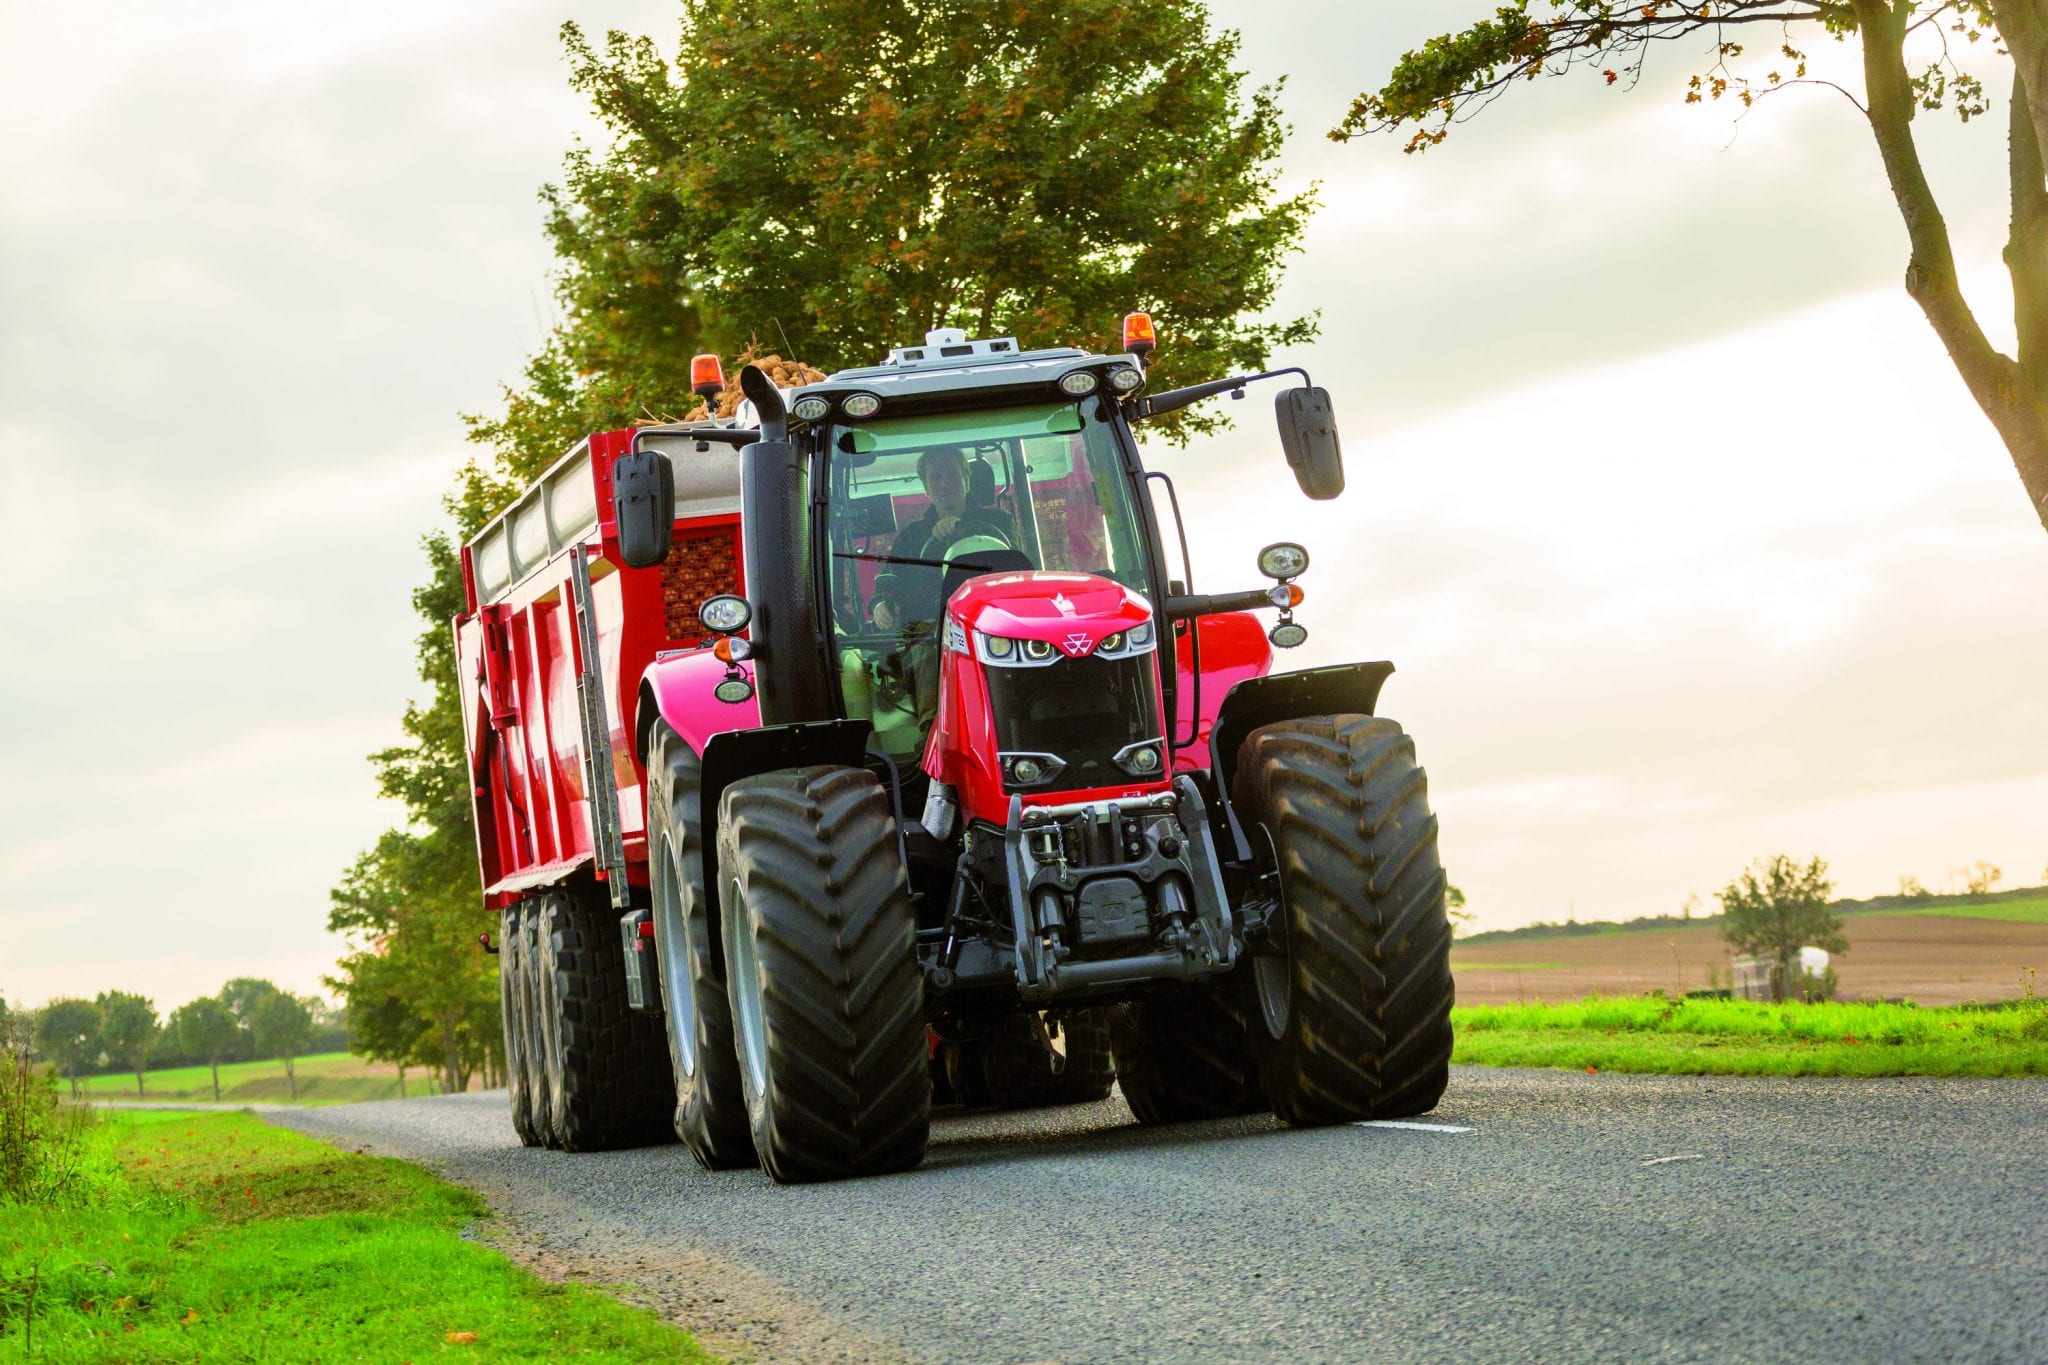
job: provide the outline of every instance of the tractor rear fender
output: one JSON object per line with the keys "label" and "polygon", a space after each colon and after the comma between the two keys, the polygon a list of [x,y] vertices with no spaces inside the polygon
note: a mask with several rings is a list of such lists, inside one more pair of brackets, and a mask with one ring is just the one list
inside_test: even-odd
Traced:
{"label": "tractor rear fender", "polygon": [[1234,685],[1224,699],[1210,734],[1212,776],[1227,826],[1227,847],[1234,847],[1236,861],[1248,861],[1252,852],[1230,801],[1239,749],[1245,737],[1260,727],[1280,721],[1313,716],[1374,713],[1380,688],[1395,666],[1389,661],[1337,665],[1248,679]]}
{"label": "tractor rear fender", "polygon": [[718,971],[723,974],[723,944],[717,852],[718,807],[724,789],[736,780],[780,769],[818,764],[857,767],[864,763],[870,728],[866,721],[840,720],[761,727],[755,700],[730,705],[716,700],[711,691],[727,668],[707,650],[658,660],[644,674],[635,719],[636,747],[645,764],[656,719],[666,721],[701,759],[700,811],[706,903],[710,917],[710,942]]}

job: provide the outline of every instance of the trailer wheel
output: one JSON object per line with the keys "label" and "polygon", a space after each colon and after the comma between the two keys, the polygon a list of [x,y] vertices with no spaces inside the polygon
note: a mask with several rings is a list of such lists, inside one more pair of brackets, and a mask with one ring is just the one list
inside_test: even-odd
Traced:
{"label": "trailer wheel", "polygon": [[1258,1071],[1237,991],[1227,982],[1209,988],[1162,991],[1110,1011],[1110,1034],[1118,1083],[1135,1119],[1149,1125],[1238,1116],[1267,1108],[1258,1080]]}
{"label": "trailer wheel", "polygon": [[523,1146],[541,1146],[543,1125],[540,1114],[539,1091],[532,1074],[532,1012],[529,1002],[529,970],[527,964],[527,922],[533,907],[524,899],[502,910],[498,958],[506,1081],[513,1126]]}
{"label": "trailer wheel", "polygon": [[1452,1046],[1450,938],[1435,822],[1411,739],[1391,720],[1356,714],[1290,720],[1254,730],[1242,744],[1232,798],[1246,827],[1262,826],[1276,861],[1281,908],[1273,934],[1281,953],[1254,959],[1247,999],[1262,1079],[1277,1114],[1293,1125],[1414,1115],[1433,1109],[1445,1089]]}
{"label": "trailer wheel", "polygon": [[1051,1038],[1045,1019],[1035,1012],[1004,1017],[982,1050],[987,1095],[997,1109],[1015,1109],[1100,1101],[1108,1096],[1116,1075],[1111,1050],[1107,1012],[1100,1008],[1071,1011],[1064,1019],[1057,1042]]}
{"label": "trailer wheel", "polygon": [[666,722],[656,721],[647,767],[650,786],[648,843],[653,920],[665,1015],[665,1029],[676,1098],[673,1128],[703,1166],[714,1171],[757,1165],[733,1039],[731,1011],[726,988],[714,965],[706,900],[700,804],[701,759]]}
{"label": "trailer wheel", "polygon": [[671,1142],[674,1096],[660,1026],[651,1016],[629,1010],[623,954],[615,921],[606,912],[562,892],[552,892],[539,899],[537,945],[533,963],[538,980],[540,1063],[545,1080],[547,1121],[543,1133],[549,1146],[569,1151],[591,1151]]}
{"label": "trailer wheel", "polygon": [[915,955],[915,923],[889,801],[874,775],[858,769],[812,765],[744,778],[728,786],[720,802],[719,859],[723,935],[736,1041],[755,1149],[769,1175],[784,1183],[861,1176],[907,1169],[921,1162],[928,1137],[931,1097],[921,979]]}

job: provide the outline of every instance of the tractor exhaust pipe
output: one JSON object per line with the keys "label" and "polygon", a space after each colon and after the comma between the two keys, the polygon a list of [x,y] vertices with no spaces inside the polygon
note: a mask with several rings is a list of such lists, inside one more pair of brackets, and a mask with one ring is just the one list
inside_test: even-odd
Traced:
{"label": "tractor exhaust pipe", "polygon": [[809,530],[810,476],[808,462],[787,439],[787,413],[780,391],[758,366],[748,365],[740,372],[740,387],[759,415],[759,440],[742,448],[742,525],[746,594],[754,609],[752,636],[761,724],[771,726],[833,719],[833,709],[824,658],[824,635],[818,615]]}

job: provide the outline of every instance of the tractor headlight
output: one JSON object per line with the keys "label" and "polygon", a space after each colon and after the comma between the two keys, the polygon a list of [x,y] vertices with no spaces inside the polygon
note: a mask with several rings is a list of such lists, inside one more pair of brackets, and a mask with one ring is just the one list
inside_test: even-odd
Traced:
{"label": "tractor headlight", "polygon": [[1049,642],[1005,637],[975,630],[976,654],[985,663],[1005,667],[1037,667],[1047,665],[1055,661],[1060,652]]}
{"label": "tractor headlight", "polygon": [[706,599],[700,606],[698,616],[701,626],[715,633],[729,635],[747,627],[751,620],[751,607],[745,598],[734,594],[718,594]]}
{"label": "tractor headlight", "polygon": [[998,756],[1006,784],[1015,787],[1033,786],[1048,782],[1059,775],[1066,767],[1065,761],[1057,755],[1039,752],[1003,753]]}
{"label": "tractor headlight", "polygon": [[1147,621],[1106,637],[1098,643],[1094,653],[1096,658],[1111,659],[1124,658],[1148,652],[1154,647],[1155,631],[1153,623]]}
{"label": "tractor headlight", "polygon": [[1124,771],[1135,776],[1148,777],[1159,773],[1163,765],[1159,742],[1155,740],[1149,740],[1127,746],[1117,752],[1113,759],[1116,765]]}

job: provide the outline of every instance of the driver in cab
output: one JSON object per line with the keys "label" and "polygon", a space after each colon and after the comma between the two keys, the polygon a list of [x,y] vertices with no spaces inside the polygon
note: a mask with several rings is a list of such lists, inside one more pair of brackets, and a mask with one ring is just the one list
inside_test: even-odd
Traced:
{"label": "driver in cab", "polygon": [[[927,448],[916,462],[919,478],[930,503],[921,516],[899,530],[889,552],[891,558],[943,562],[948,547],[969,537],[993,537],[1007,547],[1012,541],[992,510],[969,505],[969,472],[967,456],[959,446],[945,445]],[[907,624],[927,624],[940,613],[941,568],[905,565],[878,573],[870,610],[874,625],[889,632]]]}

